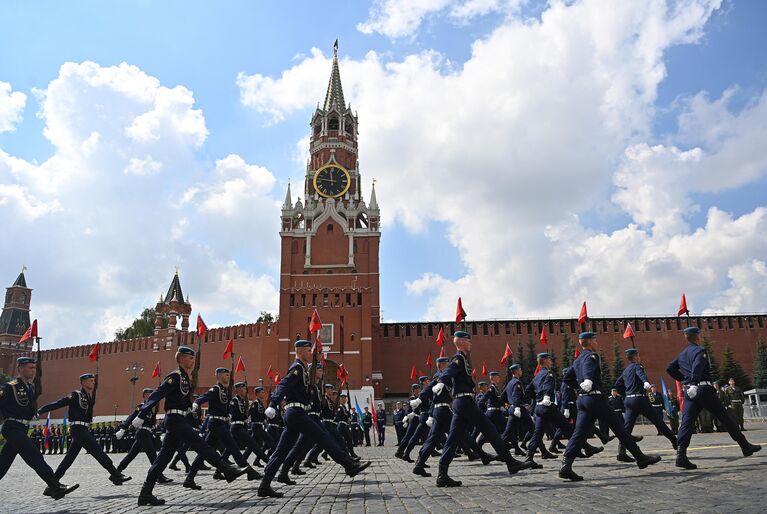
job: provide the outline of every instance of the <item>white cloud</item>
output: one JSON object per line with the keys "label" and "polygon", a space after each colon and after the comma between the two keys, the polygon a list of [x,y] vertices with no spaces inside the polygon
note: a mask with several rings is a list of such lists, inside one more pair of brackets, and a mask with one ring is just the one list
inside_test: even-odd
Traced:
{"label": "white cloud", "polygon": [[761,260],[753,259],[746,263],[734,266],[728,271],[728,277],[731,283],[730,287],[712,301],[712,308],[706,309],[707,313],[723,312],[727,313],[740,312],[762,312],[767,304],[767,288],[763,286],[767,283],[767,264]]}
{"label": "white cloud", "polygon": [[143,159],[135,157],[131,158],[123,171],[124,174],[141,176],[154,174],[159,172],[162,168],[162,163],[156,161],[150,156]]}
{"label": "white cloud", "polygon": [[26,102],[26,95],[18,91],[12,91],[11,84],[6,82],[0,81],[0,133],[14,131],[16,127],[22,120],[22,115]]}

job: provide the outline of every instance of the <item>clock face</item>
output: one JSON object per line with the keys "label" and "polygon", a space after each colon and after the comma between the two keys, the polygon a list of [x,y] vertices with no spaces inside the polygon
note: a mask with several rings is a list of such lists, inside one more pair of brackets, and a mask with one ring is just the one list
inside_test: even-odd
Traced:
{"label": "clock face", "polygon": [[316,171],[314,177],[313,181],[315,189],[321,196],[331,198],[339,197],[345,194],[349,189],[351,183],[349,172],[339,165],[333,164],[322,167]]}

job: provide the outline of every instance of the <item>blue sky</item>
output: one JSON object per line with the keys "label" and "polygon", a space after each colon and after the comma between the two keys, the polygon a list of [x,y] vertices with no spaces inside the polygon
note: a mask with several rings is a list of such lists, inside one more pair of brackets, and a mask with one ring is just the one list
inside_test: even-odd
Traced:
{"label": "blue sky", "polygon": [[[253,320],[261,309],[276,309],[278,208],[288,179],[301,179],[308,120],[327,83],[333,39],[340,38],[341,78],[361,121],[360,155],[363,180],[377,179],[384,222],[381,255],[381,304],[387,320],[447,319],[459,293],[472,317],[574,316],[582,299],[593,299],[593,315],[629,312],[670,313],[683,289],[697,312],[765,310],[763,207],[767,187],[763,157],[750,139],[765,130],[760,101],[767,85],[766,3],[747,0],[619,3],[604,21],[590,14],[602,8],[593,2],[436,0],[417,13],[400,0],[283,3],[251,2],[77,2],[16,2],[0,5],[0,82],[26,97],[22,110],[0,110],[0,213],[14,241],[32,240],[26,252],[3,252],[0,265],[9,284],[24,263],[34,292],[33,313],[52,325],[57,346],[104,338],[154,301],[180,264],[184,288],[217,325]],[[159,126],[187,127],[184,139],[160,128],[143,138],[93,128],[155,106]],[[174,109],[164,111],[158,97],[133,105],[141,87],[170,94]],[[660,35],[639,43],[655,22]],[[600,49],[600,41],[613,38],[616,49]],[[137,91],[121,86],[137,76]],[[674,192],[664,205],[659,199],[666,189]],[[88,143],[84,127],[100,136]],[[172,243],[152,245],[172,233]],[[12,128],[2,131],[4,113]],[[32,198],[33,210],[18,198]],[[63,74],[67,61],[78,65]],[[118,71],[121,62],[135,68]],[[472,137],[480,126],[485,137]]]}

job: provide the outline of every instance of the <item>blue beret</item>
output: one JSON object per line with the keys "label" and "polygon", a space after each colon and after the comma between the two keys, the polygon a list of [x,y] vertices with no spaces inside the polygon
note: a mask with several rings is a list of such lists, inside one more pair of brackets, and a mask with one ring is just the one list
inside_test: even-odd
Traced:
{"label": "blue beret", "polygon": [[236,388],[247,387],[247,382],[241,381],[243,382],[239,382],[235,383],[233,387]]}
{"label": "blue beret", "polygon": [[447,357],[440,357],[436,359],[437,364],[438,363],[446,363],[450,361],[451,360]]}
{"label": "blue beret", "polygon": [[684,334],[688,335],[689,334],[698,334],[700,331],[701,330],[697,327],[688,327],[683,330]]}
{"label": "blue beret", "polygon": [[181,354],[190,355],[194,356],[196,354],[194,350],[192,348],[185,346],[180,346],[177,351],[177,353]]}
{"label": "blue beret", "polygon": [[479,381],[478,384],[480,386],[487,385],[487,382],[485,381]]}
{"label": "blue beret", "polygon": [[217,367],[215,371],[216,374],[223,373],[230,373],[230,370],[227,368],[221,367]]}
{"label": "blue beret", "polygon": [[583,332],[579,334],[579,340],[591,339],[596,337],[596,333],[592,332]]}
{"label": "blue beret", "polygon": [[412,383],[411,389],[421,388],[421,385],[416,383],[414,383],[413,385]]}
{"label": "blue beret", "polygon": [[347,397],[347,394],[346,393],[342,393],[338,396],[343,397]]}
{"label": "blue beret", "polygon": [[639,353],[639,349],[635,348],[630,348],[624,351],[628,357],[630,357],[638,353]]}
{"label": "blue beret", "polygon": [[569,368],[570,369],[569,367],[566,367],[562,369],[562,373],[563,375],[568,372]]}
{"label": "blue beret", "polygon": [[428,381],[429,379],[429,377],[425,375],[419,377],[419,382]]}
{"label": "blue beret", "polygon": [[612,393],[612,391],[619,392],[617,388],[612,388],[611,391]]}
{"label": "blue beret", "polygon": [[153,389],[151,388],[143,388],[142,393],[143,394],[148,393],[152,393],[153,391]]}
{"label": "blue beret", "polygon": [[537,356],[538,359],[545,359],[550,358],[550,354],[546,352],[541,352],[543,353],[539,353]]}
{"label": "blue beret", "polygon": [[34,358],[30,357],[20,357],[18,358],[17,359],[17,365],[22,365],[26,364],[35,363],[36,362]]}
{"label": "blue beret", "polygon": [[82,381],[83,380],[94,378],[95,378],[95,375],[92,373],[86,373],[81,375],[80,375],[79,379]]}
{"label": "blue beret", "polygon": [[324,388],[327,389],[334,389],[334,386],[331,384],[326,384],[328,383],[324,384]]}
{"label": "blue beret", "polygon": [[490,377],[497,376],[499,376],[499,373],[495,371],[490,371],[489,374]]}
{"label": "blue beret", "polygon": [[454,333],[454,337],[458,338],[462,338],[471,339],[471,337],[469,333],[464,331],[457,331],[455,332]]}
{"label": "blue beret", "polygon": [[263,392],[265,387],[259,386],[254,389],[254,390],[256,393]]}
{"label": "blue beret", "polygon": [[509,368],[512,372],[513,371],[521,368],[521,365],[517,363],[510,365]]}
{"label": "blue beret", "polygon": [[311,341],[300,339],[302,340],[296,340],[294,344],[295,348],[300,348],[311,347],[312,345]]}

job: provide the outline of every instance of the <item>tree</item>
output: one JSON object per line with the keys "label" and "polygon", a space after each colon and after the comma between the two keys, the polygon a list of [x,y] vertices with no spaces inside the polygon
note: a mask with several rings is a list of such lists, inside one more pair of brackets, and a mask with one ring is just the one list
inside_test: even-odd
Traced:
{"label": "tree", "polygon": [[726,381],[730,378],[734,378],[738,387],[745,391],[752,388],[751,380],[745,372],[740,364],[736,361],[733,353],[728,344],[725,348],[720,377]]}
{"label": "tree", "polygon": [[277,319],[271,312],[265,311],[261,311],[261,312],[257,320],[258,323],[264,322],[269,323],[274,323]]}
{"label": "tree", "polygon": [[537,366],[537,354],[535,346],[535,342],[531,336],[528,341],[527,348],[527,354],[525,360],[525,364],[523,372],[523,382],[527,384],[531,382],[534,376],[534,372]]}
{"label": "tree", "polygon": [[624,368],[622,361],[622,356],[618,342],[614,340],[613,349],[613,357],[614,361],[613,366],[613,378],[616,380],[622,375]]}
{"label": "tree", "polygon": [[522,343],[519,340],[514,356],[514,362],[520,364],[524,373],[525,369],[524,354],[524,348]]}
{"label": "tree", "polygon": [[754,387],[759,388],[767,388],[767,346],[762,338],[760,337],[757,343],[756,352],[756,356],[754,366],[754,378],[753,376]]}
{"label": "tree", "polygon": [[614,379],[613,379],[609,364],[608,364],[606,359],[602,358],[600,354],[600,358],[602,381],[603,386],[606,390],[601,391],[606,394],[608,394],[614,383]]}
{"label": "tree", "polygon": [[4,384],[14,379],[12,377],[4,372],[4,370],[0,369],[0,384]]}
{"label": "tree", "polygon": [[573,348],[572,348],[569,335],[565,333],[562,336],[562,352],[561,365],[563,369],[571,366],[572,360]]}
{"label": "tree", "polygon": [[711,343],[706,336],[702,336],[702,347],[706,350],[709,357],[711,380],[716,381],[720,379],[720,375],[719,368],[716,362],[715,357],[711,345]]}
{"label": "tree", "polygon": [[[124,329],[118,329],[115,333],[115,340],[119,341],[150,336],[154,334],[156,312],[154,308],[146,308],[137,319],[133,321],[131,325]],[[163,328],[167,328],[168,324],[168,315],[163,315]]]}
{"label": "tree", "polygon": [[561,382],[560,381],[560,373],[559,368],[557,364],[557,357],[555,353],[552,348],[552,350],[548,352],[550,354],[551,358],[551,366],[550,370],[554,375],[557,380],[557,383]]}

